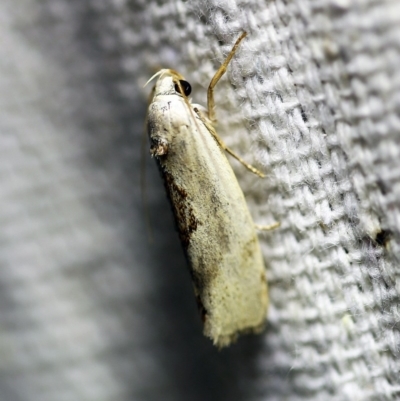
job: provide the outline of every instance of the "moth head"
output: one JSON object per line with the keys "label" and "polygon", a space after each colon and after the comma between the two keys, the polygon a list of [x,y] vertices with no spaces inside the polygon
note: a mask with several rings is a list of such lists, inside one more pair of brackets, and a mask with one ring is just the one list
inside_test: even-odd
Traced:
{"label": "moth head", "polygon": [[154,79],[158,77],[157,81],[154,88],[154,96],[161,95],[179,95],[186,98],[190,95],[191,91],[191,85],[186,81],[182,75],[175,71],[170,69],[162,69],[154,75],[149,79],[145,86]]}

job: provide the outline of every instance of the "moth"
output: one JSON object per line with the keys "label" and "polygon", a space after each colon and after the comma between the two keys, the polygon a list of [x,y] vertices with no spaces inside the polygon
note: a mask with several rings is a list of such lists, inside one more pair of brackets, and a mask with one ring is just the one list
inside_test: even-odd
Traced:
{"label": "moth", "polygon": [[162,69],[148,81],[158,77],[148,109],[147,126],[150,143],[150,153],[156,160],[164,180],[166,191],[171,202],[181,241],[188,260],[196,299],[204,325],[204,335],[210,338],[217,347],[229,346],[240,334],[260,332],[264,327],[268,304],[268,296],[266,276],[255,225],[250,214],[242,191],[225,154],[229,153],[254,173],[263,176],[257,169],[247,163],[224,144],[214,128],[214,88],[225,72],[240,43],[247,34],[243,33],[236,42],[227,58],[215,74],[208,88],[208,110],[190,101],[191,86],[181,74],[171,69]]}

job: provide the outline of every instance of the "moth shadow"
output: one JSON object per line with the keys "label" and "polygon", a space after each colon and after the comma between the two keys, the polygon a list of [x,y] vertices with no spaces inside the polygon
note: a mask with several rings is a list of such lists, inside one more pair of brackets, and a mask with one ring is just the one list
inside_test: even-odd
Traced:
{"label": "moth shadow", "polygon": [[[249,336],[241,338],[228,349],[218,350],[203,336],[201,320],[197,310],[187,263],[180,243],[162,181],[154,163],[147,161],[147,206],[153,232],[153,243],[149,242],[147,234],[147,218],[140,200],[140,145],[145,115],[145,101],[138,92],[129,99],[121,96],[118,89],[123,72],[117,69],[109,71],[107,65],[116,66],[120,63],[105,63],[109,56],[101,47],[97,28],[100,18],[89,9],[82,11],[81,31],[78,35],[83,54],[98,47],[95,77],[102,95],[94,99],[91,110],[108,110],[108,112],[87,115],[84,107],[78,108],[77,112],[83,128],[90,133],[86,139],[88,165],[86,171],[103,172],[101,181],[106,183],[103,198],[93,200],[93,210],[106,225],[112,226],[119,244],[109,244],[110,254],[96,264],[98,270],[105,271],[110,278],[114,275],[113,266],[117,265],[122,272],[125,282],[108,289],[106,300],[94,281],[94,275],[87,278],[94,298],[103,300],[99,308],[106,319],[92,317],[103,337],[107,337],[109,346],[103,352],[108,356],[101,360],[105,370],[109,372],[119,393],[124,394],[124,399],[150,400],[169,399],[176,401],[199,400],[250,400],[260,395],[255,392],[261,376],[259,361],[264,347],[262,336]],[[110,320],[116,322],[116,329],[110,334],[108,324]]]}

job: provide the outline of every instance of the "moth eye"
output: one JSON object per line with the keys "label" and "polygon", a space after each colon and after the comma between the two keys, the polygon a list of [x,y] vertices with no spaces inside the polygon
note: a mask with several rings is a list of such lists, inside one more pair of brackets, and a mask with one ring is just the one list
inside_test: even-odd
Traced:
{"label": "moth eye", "polygon": [[182,88],[185,96],[189,96],[191,92],[191,86],[188,82],[184,80],[180,80],[179,83],[180,83],[180,87],[176,82],[175,87],[175,91],[182,94],[180,89]]}

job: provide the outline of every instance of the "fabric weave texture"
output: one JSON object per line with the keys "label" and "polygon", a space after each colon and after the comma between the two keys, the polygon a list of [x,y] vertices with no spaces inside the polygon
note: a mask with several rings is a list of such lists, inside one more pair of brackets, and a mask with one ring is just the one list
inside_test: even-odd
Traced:
{"label": "fabric weave texture", "polygon": [[[355,0],[237,1],[49,0],[3,0],[0,5],[0,86],[1,96],[0,141],[0,401],[261,400],[383,401],[400,399],[400,21],[400,0]],[[217,351],[203,335],[188,271],[159,174],[153,162],[146,160],[146,199],[154,240],[148,240],[148,224],[141,200],[141,146],[149,89],[142,86],[159,68],[175,68],[192,84],[194,101],[205,105],[207,84],[241,32],[249,33],[216,89],[218,132],[228,145],[268,175],[263,181],[232,161],[256,224],[282,223],[277,230],[260,235],[271,295],[267,329],[262,335],[244,337],[227,350]]]}

